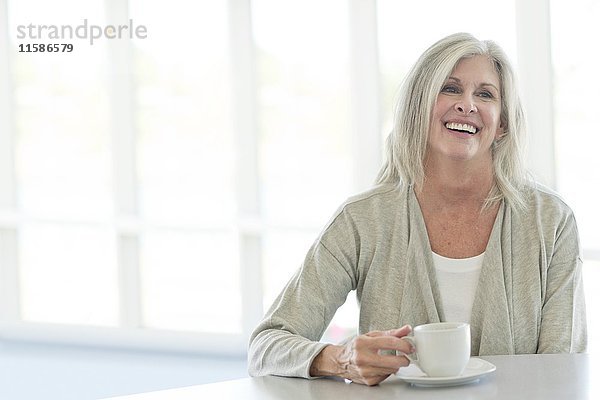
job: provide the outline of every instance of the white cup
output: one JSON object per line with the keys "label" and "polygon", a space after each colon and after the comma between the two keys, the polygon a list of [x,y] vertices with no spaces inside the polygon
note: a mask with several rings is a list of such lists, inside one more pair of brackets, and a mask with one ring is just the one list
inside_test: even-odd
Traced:
{"label": "white cup", "polygon": [[417,326],[413,330],[413,336],[407,336],[404,339],[410,342],[415,348],[415,353],[406,355],[409,360],[414,363],[425,373],[430,377],[438,377],[459,376],[464,370],[469,360],[471,343],[470,336],[470,325],[466,323],[443,322],[441,323],[434,323]]}

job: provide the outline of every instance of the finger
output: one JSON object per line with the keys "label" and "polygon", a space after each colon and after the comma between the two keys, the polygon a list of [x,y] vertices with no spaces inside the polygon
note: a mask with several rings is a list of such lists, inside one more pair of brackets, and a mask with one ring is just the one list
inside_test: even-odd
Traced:
{"label": "finger", "polygon": [[359,373],[363,378],[376,377],[386,377],[393,374],[397,372],[399,368],[394,368],[378,367],[373,366],[367,367],[361,369]]}
{"label": "finger", "polygon": [[372,386],[376,385],[380,383],[390,376],[392,374],[385,374],[383,375],[378,375],[366,377],[360,376],[355,377],[352,381],[353,382],[370,386]]}
{"label": "finger", "polygon": [[397,338],[403,337],[411,333],[413,328],[409,325],[404,325],[403,327],[395,329],[384,331],[371,331],[364,335],[371,337],[392,336],[399,337]]}
{"label": "finger", "polygon": [[408,358],[403,355],[382,354],[371,351],[359,351],[354,354],[351,360],[351,364],[355,366],[359,370],[366,370],[373,368],[383,369],[383,372],[390,373],[395,373],[399,368],[410,364]]}
{"label": "finger", "polygon": [[408,355],[414,351],[413,345],[408,342],[394,336],[381,336],[379,337],[370,338],[366,341],[366,345],[371,351],[388,350],[392,350],[399,351]]}
{"label": "finger", "polygon": [[391,373],[395,373],[399,368],[407,366],[411,363],[406,356],[402,355],[379,355],[373,359],[372,364],[373,368],[382,368],[387,370]]}
{"label": "finger", "polygon": [[396,329],[390,330],[383,332],[388,336],[392,336],[400,338],[406,336],[412,332],[412,327],[409,325],[404,325],[403,327]]}
{"label": "finger", "polygon": [[380,376],[369,379],[363,383],[369,386],[375,386],[377,385],[386,379],[389,375],[385,375],[387,376]]}

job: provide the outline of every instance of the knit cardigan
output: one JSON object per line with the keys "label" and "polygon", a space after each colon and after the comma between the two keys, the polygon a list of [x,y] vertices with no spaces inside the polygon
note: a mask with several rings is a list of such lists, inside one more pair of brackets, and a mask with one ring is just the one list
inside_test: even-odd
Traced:
{"label": "knit cardigan", "polygon": [[[411,186],[381,185],[351,198],[338,210],[310,249],[303,264],[284,288],[251,336],[248,358],[248,369],[251,376],[274,375],[310,378],[309,372],[312,361],[327,344],[318,342],[338,308],[344,303],[349,292],[355,289],[360,306],[359,333],[397,328],[406,324],[415,326],[444,320],[429,240],[419,204]],[[584,352],[587,344],[585,308],[581,271],[582,267],[577,229],[572,210],[555,194],[539,185],[525,189],[526,209],[512,208],[504,200],[498,211],[486,249],[471,315],[472,355],[482,355]]]}

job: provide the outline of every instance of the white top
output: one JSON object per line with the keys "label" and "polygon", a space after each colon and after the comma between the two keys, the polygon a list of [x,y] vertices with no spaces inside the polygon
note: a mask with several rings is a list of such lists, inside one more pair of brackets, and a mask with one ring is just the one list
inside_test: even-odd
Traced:
{"label": "white top", "polygon": [[433,259],[445,317],[445,321],[454,322],[465,322],[470,323],[471,312],[485,252],[477,256],[463,259],[455,259],[444,257],[433,252]]}

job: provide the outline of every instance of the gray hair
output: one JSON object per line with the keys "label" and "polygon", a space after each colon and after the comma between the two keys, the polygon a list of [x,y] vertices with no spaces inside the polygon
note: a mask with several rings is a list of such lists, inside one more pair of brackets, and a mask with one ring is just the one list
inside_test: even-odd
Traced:
{"label": "gray hair", "polygon": [[513,206],[522,207],[524,203],[522,188],[527,178],[523,160],[525,136],[526,131],[524,113],[516,86],[516,78],[508,58],[503,50],[493,41],[481,41],[467,33],[457,33],[444,38],[433,45],[423,53],[404,80],[395,109],[394,126],[386,141],[386,159],[377,177],[377,184],[389,183],[401,185],[422,185],[425,179],[424,167],[432,110],[443,85],[461,59],[484,54],[493,62],[499,77],[501,88],[501,121],[506,133],[496,140],[492,146],[494,184],[484,204],[484,209],[505,198]]}

